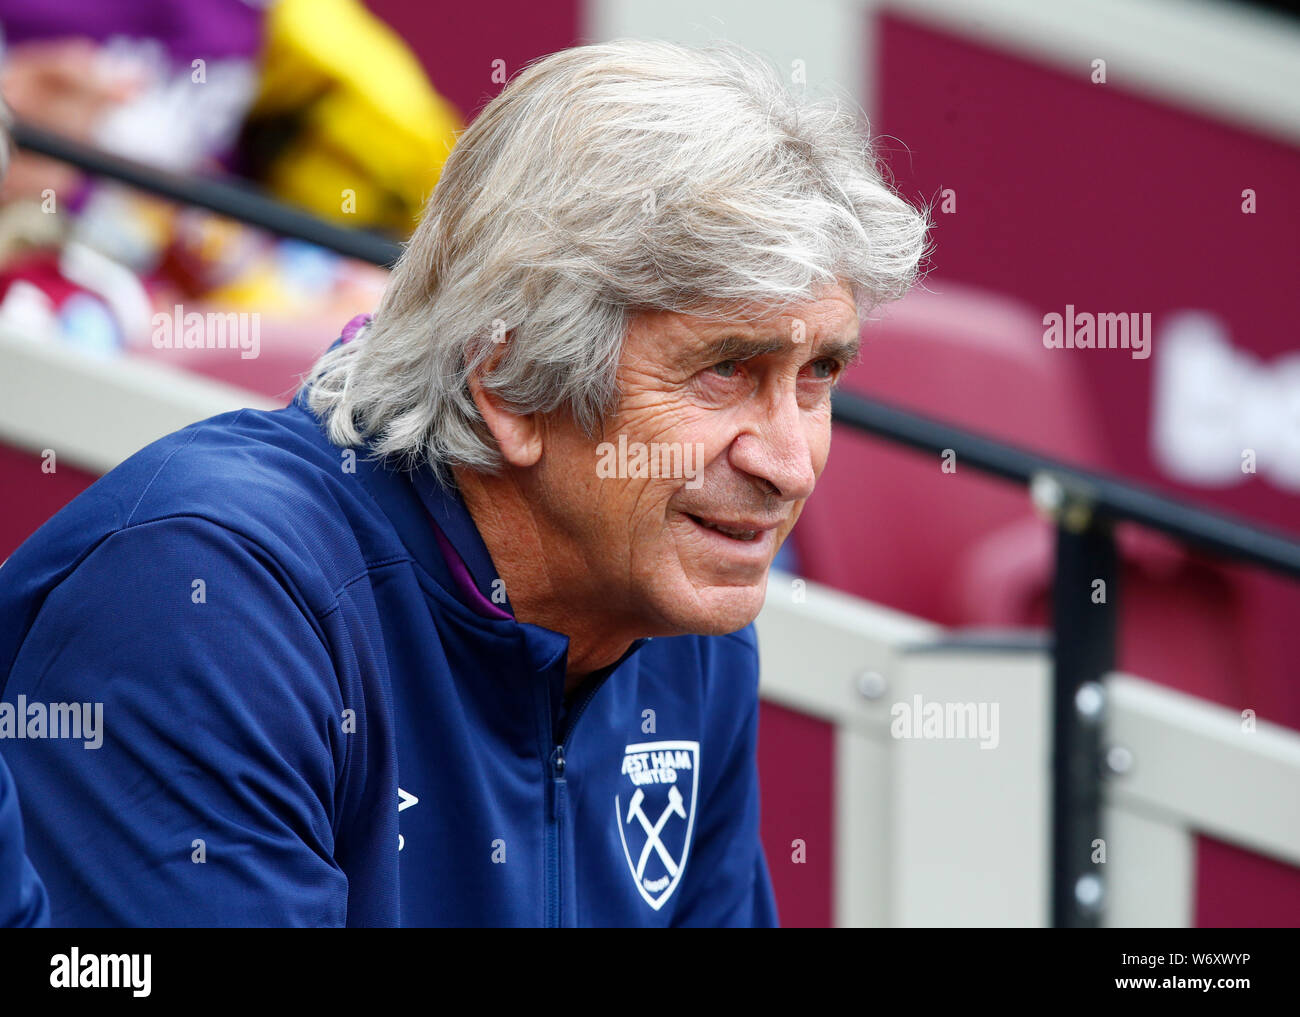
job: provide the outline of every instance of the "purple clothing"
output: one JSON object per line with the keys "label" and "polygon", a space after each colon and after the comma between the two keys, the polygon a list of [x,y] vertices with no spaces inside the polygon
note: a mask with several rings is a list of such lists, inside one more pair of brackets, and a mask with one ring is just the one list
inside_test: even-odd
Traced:
{"label": "purple clothing", "polygon": [[369,324],[372,319],[372,315],[364,313],[355,316],[345,325],[340,335],[341,343],[346,344],[354,338],[362,328]]}
{"label": "purple clothing", "polygon": [[513,615],[491,602],[475,584],[466,565],[442,530],[430,515],[430,520],[436,540],[461,597],[476,613],[483,617],[498,619],[513,619]]}
{"label": "purple clothing", "polygon": [[0,0],[0,21],[6,45],[61,38],[88,38],[101,42],[115,36],[158,39],[178,66],[187,66],[195,59],[254,58],[260,51],[264,13],[244,0],[41,0]]}

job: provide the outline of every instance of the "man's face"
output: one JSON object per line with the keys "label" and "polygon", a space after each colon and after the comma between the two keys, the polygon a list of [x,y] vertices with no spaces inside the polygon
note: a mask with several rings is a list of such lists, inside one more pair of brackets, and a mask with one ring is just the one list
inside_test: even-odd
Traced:
{"label": "man's face", "polygon": [[743,628],[759,614],[772,559],[794,525],[825,464],[831,436],[830,388],[857,351],[859,323],[851,291],[839,285],[814,300],[777,312],[762,311],[730,324],[667,312],[644,313],[633,318],[618,370],[622,401],[597,439],[589,439],[563,414],[548,419],[539,480],[546,504],[537,506],[560,540],[550,545],[573,559],[585,592],[611,624],[647,634],[720,634]]}

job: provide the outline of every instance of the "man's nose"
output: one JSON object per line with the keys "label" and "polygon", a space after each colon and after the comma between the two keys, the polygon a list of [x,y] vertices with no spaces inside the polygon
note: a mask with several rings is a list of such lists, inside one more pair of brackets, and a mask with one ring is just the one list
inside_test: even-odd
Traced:
{"label": "man's nose", "polygon": [[769,483],[781,501],[797,501],[810,497],[816,481],[807,429],[811,424],[801,409],[794,391],[781,395],[778,402],[768,402],[757,408],[751,421],[733,441],[729,452],[732,466]]}

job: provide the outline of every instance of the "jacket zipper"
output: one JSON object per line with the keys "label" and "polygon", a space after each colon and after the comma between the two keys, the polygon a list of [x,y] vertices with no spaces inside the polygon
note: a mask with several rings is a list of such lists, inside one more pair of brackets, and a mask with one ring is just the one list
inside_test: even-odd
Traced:
{"label": "jacket zipper", "polygon": [[563,924],[562,869],[561,846],[568,801],[565,752],[578,720],[608,676],[607,674],[584,694],[583,698],[569,712],[562,727],[559,740],[554,742],[548,765],[550,781],[550,820],[547,839],[548,861],[547,926],[559,927]]}
{"label": "jacket zipper", "polygon": [[564,923],[561,897],[561,842],[567,794],[567,784],[564,774],[566,764],[562,745],[556,744],[552,751],[550,761],[550,827],[548,840],[549,856],[548,904],[548,927],[559,927]]}

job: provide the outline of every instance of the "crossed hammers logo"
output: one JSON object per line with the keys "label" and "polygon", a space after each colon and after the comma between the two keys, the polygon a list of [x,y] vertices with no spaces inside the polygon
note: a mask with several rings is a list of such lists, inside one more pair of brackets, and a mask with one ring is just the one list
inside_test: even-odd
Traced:
{"label": "crossed hammers logo", "polygon": [[679,868],[660,838],[661,832],[671,816],[675,814],[684,819],[687,818],[683,803],[683,796],[675,785],[668,790],[668,804],[657,821],[652,825],[640,807],[646,795],[640,787],[636,789],[630,802],[627,817],[624,823],[630,823],[634,817],[639,821],[647,835],[647,839],[639,858],[635,873],[638,883],[643,879],[644,872],[651,850],[656,851],[670,876],[676,877]]}

